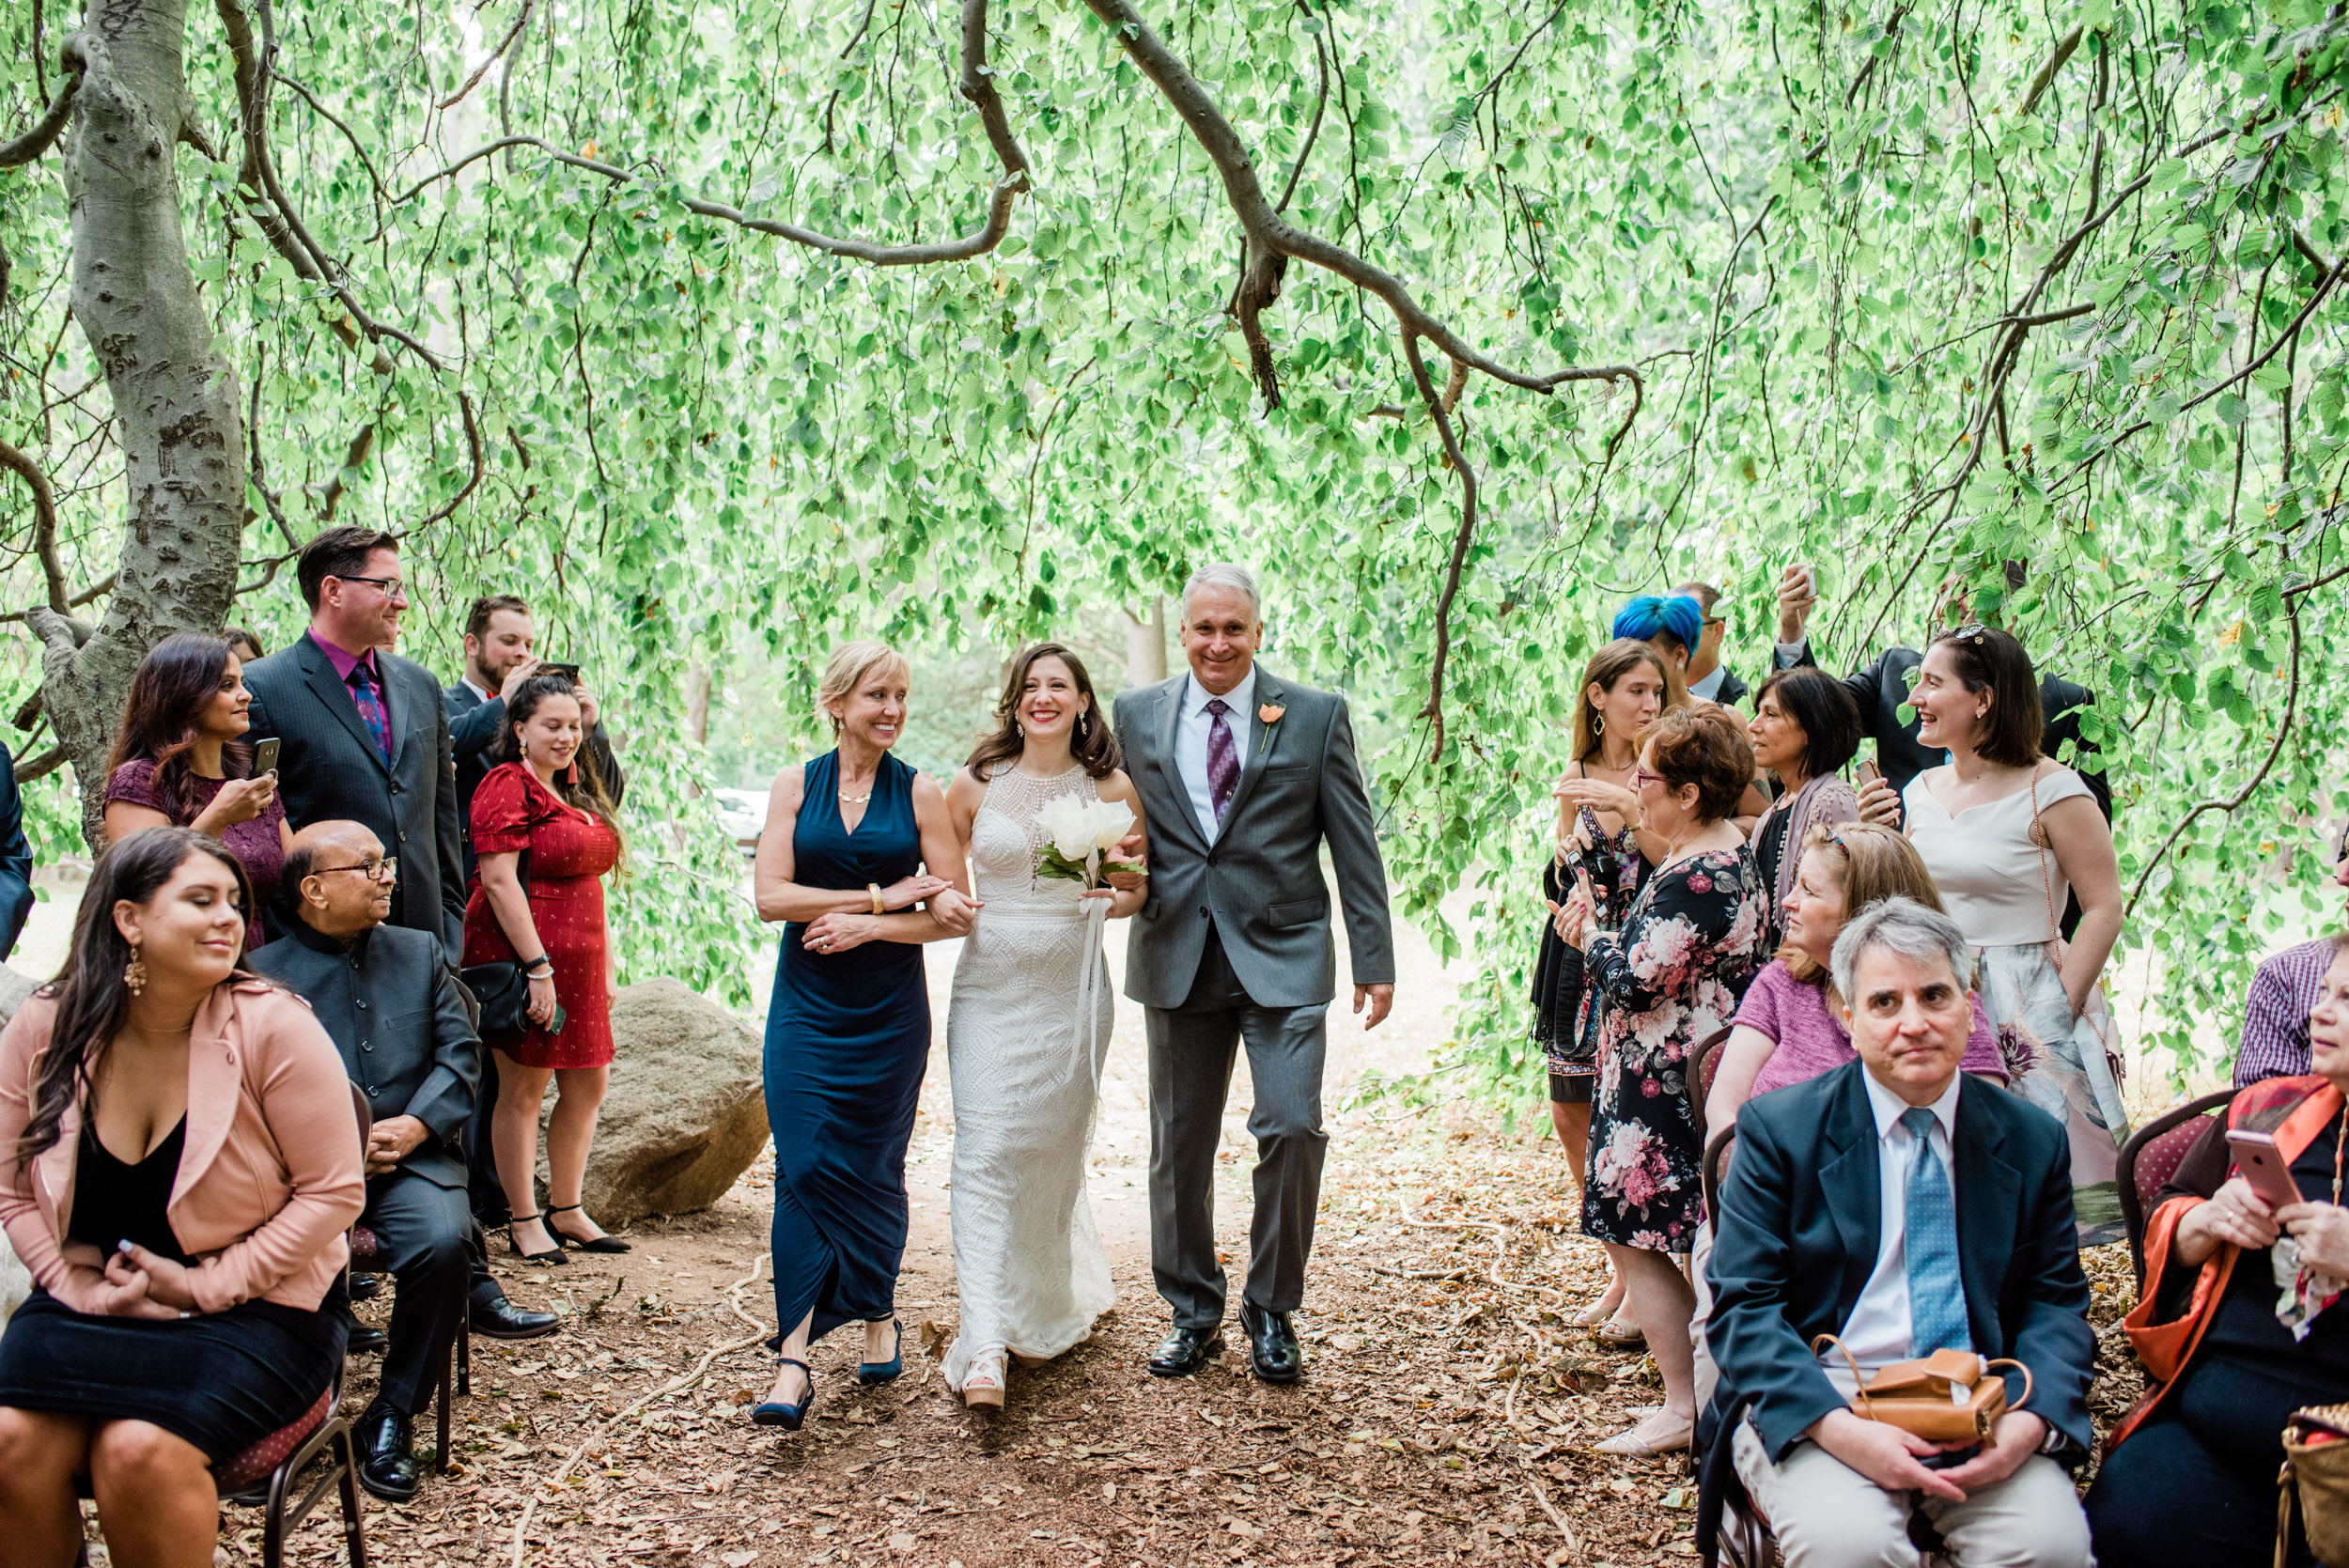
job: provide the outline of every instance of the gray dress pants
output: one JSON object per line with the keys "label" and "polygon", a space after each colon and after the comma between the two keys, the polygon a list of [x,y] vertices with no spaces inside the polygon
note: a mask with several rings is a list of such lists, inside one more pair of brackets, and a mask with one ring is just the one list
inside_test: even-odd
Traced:
{"label": "gray dress pants", "polygon": [[1301,1305],[1327,1144],[1321,1109],[1328,1002],[1294,1007],[1259,1007],[1237,980],[1219,939],[1210,935],[1189,997],[1179,1008],[1146,1008],[1151,1117],[1150,1213],[1155,1282],[1177,1327],[1212,1330],[1225,1315],[1226,1281],[1216,1252],[1213,1209],[1215,1163],[1237,1046],[1246,1046],[1256,1096],[1248,1126],[1257,1143],[1251,1250],[1243,1298],[1260,1310],[1286,1313]]}

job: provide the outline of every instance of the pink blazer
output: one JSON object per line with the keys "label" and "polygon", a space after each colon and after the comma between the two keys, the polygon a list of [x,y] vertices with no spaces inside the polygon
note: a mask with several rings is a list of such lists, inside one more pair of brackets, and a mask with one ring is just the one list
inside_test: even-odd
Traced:
{"label": "pink blazer", "polygon": [[[223,1311],[255,1297],[314,1312],[348,1261],[344,1234],[365,1207],[363,1151],[350,1084],[340,1056],[303,1001],[266,982],[239,976],[216,988],[197,1011],[192,1031],[184,1150],[166,1212],[182,1250],[198,1262],[191,1271],[192,1291],[203,1312]],[[49,1045],[55,1009],[54,997],[36,993],[0,1032],[0,1226],[36,1282],[73,1311],[92,1312],[102,1280],[103,1254],[95,1247],[69,1239],[82,1104],[68,1106],[56,1142],[26,1165],[14,1152],[29,1118],[34,1064]]]}

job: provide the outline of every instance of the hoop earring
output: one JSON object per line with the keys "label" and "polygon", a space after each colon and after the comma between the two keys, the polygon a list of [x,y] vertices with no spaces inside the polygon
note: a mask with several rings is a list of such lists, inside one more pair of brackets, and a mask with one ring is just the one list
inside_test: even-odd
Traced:
{"label": "hoop earring", "polygon": [[135,945],[132,949],[132,956],[123,972],[124,983],[134,998],[141,995],[148,982],[148,974],[138,949]]}
{"label": "hoop earring", "polygon": [[1592,712],[1592,727],[1595,737],[1605,736],[1605,722],[1603,711],[1594,708]]}

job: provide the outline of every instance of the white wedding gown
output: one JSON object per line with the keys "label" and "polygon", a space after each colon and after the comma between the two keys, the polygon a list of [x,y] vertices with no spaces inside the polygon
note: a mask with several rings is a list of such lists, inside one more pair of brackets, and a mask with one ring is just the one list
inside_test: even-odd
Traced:
{"label": "white wedding gown", "polygon": [[[951,1212],[960,1305],[959,1327],[941,1369],[950,1387],[959,1389],[975,1358],[994,1350],[1048,1359],[1083,1341],[1116,1296],[1086,1196],[1087,1153],[1113,1014],[1110,982],[1099,950],[1100,921],[1089,920],[1076,882],[1034,875],[1043,838],[1035,814],[1049,800],[1073,795],[1091,802],[1098,794],[1081,767],[1050,780],[1034,779],[1001,763],[973,822],[971,856],[980,912],[956,970],[946,1024],[955,1125]],[[1091,1006],[1081,1009],[1090,948]]]}

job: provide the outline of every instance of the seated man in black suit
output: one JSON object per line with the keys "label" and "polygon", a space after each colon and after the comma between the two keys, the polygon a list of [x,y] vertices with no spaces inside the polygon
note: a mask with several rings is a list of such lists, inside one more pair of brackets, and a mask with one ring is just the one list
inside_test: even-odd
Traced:
{"label": "seated man in black suit", "polygon": [[358,1421],[360,1480],[377,1496],[398,1501],[414,1496],[422,1474],[412,1452],[412,1415],[429,1400],[438,1370],[467,1312],[473,1223],[457,1139],[474,1107],[480,1071],[481,1045],[434,935],[388,924],[398,867],[371,831],[352,821],[314,822],[296,835],[286,860],[285,883],[298,901],[298,922],[291,934],[249,955],[250,968],[304,998],[334,1041],[374,1112],[366,1157],[367,1200],[362,1222],[377,1233],[397,1287],[380,1390]]}
{"label": "seated man in black suit", "polygon": [[[2064,1467],[2084,1460],[2092,1435],[2086,1402],[2095,1353],[2075,1227],[2065,1130],[2038,1108],[1958,1070],[1971,1021],[1972,955],[1954,921],[1905,897],[1873,905],[1842,930],[1830,966],[1859,1060],[1817,1079],[1752,1099],[1739,1113],[1708,1276],[1717,1299],[1706,1335],[1722,1379],[1708,1422],[1708,1479],[1724,1455],[1778,1535],[1787,1561],[1824,1567],[1917,1563],[1908,1520],[1920,1507],[1946,1542],[1949,1563],[2082,1568],[2092,1560],[2085,1516]],[[1819,1335],[1837,1335],[1863,1374],[1947,1348],[2019,1361],[2030,1370],[2030,1398],[1999,1419],[1987,1446],[1956,1452],[1852,1411],[1853,1380],[1835,1346],[1812,1347]]]}

